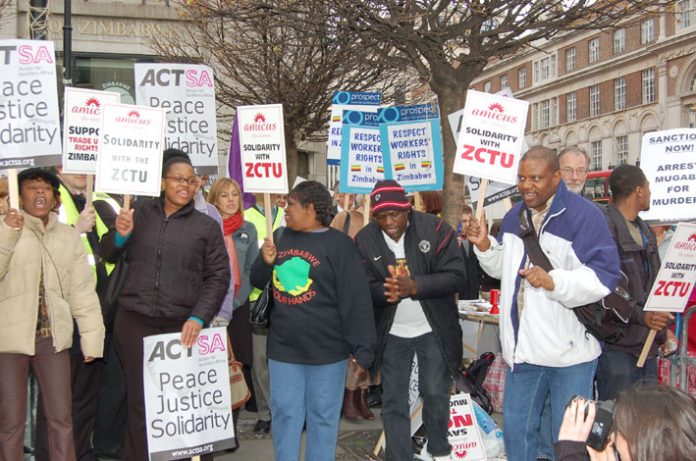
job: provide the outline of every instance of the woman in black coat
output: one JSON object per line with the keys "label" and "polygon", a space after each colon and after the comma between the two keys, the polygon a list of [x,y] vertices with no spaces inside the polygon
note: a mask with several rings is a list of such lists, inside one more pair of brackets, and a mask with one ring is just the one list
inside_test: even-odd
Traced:
{"label": "woman in black coat", "polygon": [[114,330],[116,345],[124,370],[127,400],[127,420],[123,454],[124,461],[146,461],[148,456],[143,387],[143,337],[147,336],[181,331],[181,344],[187,348],[193,346],[202,328],[208,325],[218,311],[227,292],[230,279],[229,261],[219,225],[211,218],[195,210],[193,201],[197,180],[189,159],[183,152],[171,151],[165,153],[162,177],[162,193],[160,199],[146,200],[135,210],[122,209],[115,223],[115,228],[105,235],[101,243],[102,255],[108,262],[117,262],[122,251],[127,251],[128,272],[119,298]]}

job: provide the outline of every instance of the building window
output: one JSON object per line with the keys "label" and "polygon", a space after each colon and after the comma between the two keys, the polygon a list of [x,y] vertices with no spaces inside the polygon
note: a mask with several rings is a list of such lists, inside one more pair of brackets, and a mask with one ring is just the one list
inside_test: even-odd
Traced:
{"label": "building window", "polygon": [[540,102],[540,128],[548,128],[550,125],[550,100],[545,100]]}
{"label": "building window", "polygon": [[501,90],[509,87],[507,75],[501,75],[500,78],[500,86]]}
{"label": "building window", "polygon": [[626,38],[625,29],[619,29],[614,32],[613,49],[614,54],[619,54],[625,51],[626,42]]}
{"label": "building window", "polygon": [[656,99],[655,76],[655,68],[652,68],[641,71],[642,81],[642,100],[643,104],[654,103]]}
{"label": "building window", "polygon": [[602,141],[601,140],[597,141],[591,141],[591,156],[592,160],[591,164],[593,165],[595,169],[600,170],[603,168],[602,159]]}
{"label": "building window", "polygon": [[521,89],[526,87],[527,83],[527,67],[523,67],[518,70],[518,87]]}
{"label": "building window", "polygon": [[598,116],[600,113],[600,89],[599,85],[592,85],[589,90],[590,112],[590,116]]}
{"label": "building window", "polygon": [[483,91],[489,93],[490,93],[492,88],[492,84],[491,81],[486,81],[485,83],[484,81]]}
{"label": "building window", "polygon": [[628,162],[628,135],[623,135],[625,136],[620,136],[616,137],[616,160],[618,165],[627,164]]}
{"label": "building window", "polygon": [[696,92],[696,73],[695,71],[692,77],[691,82],[689,87],[691,92]]}
{"label": "building window", "polygon": [[624,77],[619,78],[614,80],[614,110],[618,111],[626,109],[626,81]]}
{"label": "building window", "polygon": [[652,42],[654,39],[654,18],[648,18],[641,22],[641,44],[646,44]]}
{"label": "building window", "polygon": [[540,83],[552,78],[555,78],[557,74],[556,67],[556,54],[552,54],[548,56],[533,62],[534,76],[533,74],[534,83]]}
{"label": "building window", "polygon": [[575,91],[567,94],[567,122],[574,122],[577,117],[576,95]]}
{"label": "building window", "polygon": [[677,28],[682,29],[687,28],[691,26],[696,22],[695,18],[696,14],[696,0],[682,0],[677,2]]}
{"label": "building window", "polygon": [[588,47],[589,63],[591,64],[599,61],[599,38],[595,38],[588,42]]}
{"label": "building window", "polygon": [[565,60],[566,72],[569,72],[574,70],[576,66],[576,48],[574,48],[576,47],[570,48],[565,51]]}

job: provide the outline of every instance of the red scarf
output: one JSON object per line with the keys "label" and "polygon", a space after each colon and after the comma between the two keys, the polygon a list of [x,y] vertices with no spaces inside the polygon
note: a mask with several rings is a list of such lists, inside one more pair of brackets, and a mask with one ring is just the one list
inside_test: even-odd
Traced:
{"label": "red scarf", "polygon": [[232,280],[234,287],[235,295],[241,286],[241,276],[236,251],[232,234],[240,228],[244,221],[242,212],[240,211],[228,218],[223,219],[223,232],[230,261]]}
{"label": "red scarf", "polygon": [[240,211],[228,218],[223,219],[223,234],[226,236],[232,234],[238,230],[244,222],[244,217],[240,209]]}

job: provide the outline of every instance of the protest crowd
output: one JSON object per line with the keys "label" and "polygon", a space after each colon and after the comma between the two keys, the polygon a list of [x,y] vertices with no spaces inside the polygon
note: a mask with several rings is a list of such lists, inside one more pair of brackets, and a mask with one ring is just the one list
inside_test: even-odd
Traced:
{"label": "protest crowd", "polygon": [[[450,394],[462,367],[462,337],[455,296],[478,296],[484,273],[500,282],[500,326],[502,357],[507,368],[503,414],[504,439],[508,459],[643,459],[688,460],[696,454],[696,409],[693,398],[668,386],[658,386],[657,357],[669,352],[673,314],[641,311],[661,264],[655,232],[637,214],[650,206],[650,184],[639,167],[623,165],[611,172],[612,204],[599,207],[581,196],[589,160],[582,149],[555,151],[539,146],[527,150],[519,165],[518,186],[522,198],[505,216],[495,238],[467,206],[457,232],[435,214],[416,210],[404,188],[395,180],[378,181],[370,195],[371,219],[365,227],[356,200],[313,181],[300,182],[288,195],[284,209],[275,202],[268,211],[258,202],[244,210],[242,189],[235,180],[221,177],[205,193],[187,155],[171,148],[164,153],[160,198],[138,198],[130,209],[120,207],[121,198],[97,193],[90,207],[85,206],[84,177],[34,167],[19,174],[20,211],[3,204],[0,228],[2,296],[0,406],[0,451],[3,460],[21,460],[29,369],[39,382],[40,402],[35,454],[37,460],[94,460],[99,455],[136,461],[148,459],[143,392],[142,336],[180,331],[182,347],[192,347],[203,327],[226,327],[236,354],[241,358],[254,397],[246,406],[259,412],[255,432],[272,434],[276,459],[298,459],[303,430],[307,436],[306,460],[334,459],[339,417],[374,419],[368,403],[369,388],[379,389],[388,460],[413,459],[408,394],[411,361],[417,356],[427,449],[433,460],[450,459],[448,436]],[[620,334],[600,342],[577,318],[572,308],[601,300],[615,288],[622,273],[628,278],[629,304],[613,322]],[[614,429],[604,447],[585,448],[598,401],[615,400]],[[272,280],[273,302],[267,329],[249,324],[250,297]],[[129,263],[113,307],[105,297],[115,264]],[[642,368],[635,363],[650,330],[658,333]],[[544,249],[551,266],[544,268],[521,228]],[[265,238],[265,212],[273,213],[275,240]],[[620,454],[602,458],[604,450]]]}
{"label": "protest crowd", "polygon": [[[696,254],[696,225],[642,219],[651,208],[651,182],[643,166],[619,165],[607,176],[612,201],[601,205],[583,197],[592,160],[583,149],[572,145],[558,152],[546,146],[521,147],[522,134],[496,133],[495,123],[463,130],[457,162],[468,160],[486,181],[502,171],[515,194],[501,220],[488,219],[484,212],[485,192],[460,210],[461,221],[452,227],[443,217],[442,153],[432,148],[439,110],[430,106],[394,113],[421,128],[378,127],[378,112],[367,112],[344,123],[344,139],[355,141],[354,161],[341,161],[341,180],[329,187],[315,180],[299,180],[289,189],[283,139],[262,140],[283,125],[282,104],[238,107],[231,143],[249,152],[237,154],[238,165],[209,184],[200,155],[165,144],[165,109],[105,103],[90,137],[67,137],[65,152],[101,142],[97,165],[89,154],[66,156],[62,165],[12,169],[0,182],[0,461],[20,461],[29,453],[38,461],[211,459],[234,455],[241,445],[236,429],[241,409],[256,413],[255,434],[270,434],[277,461],[330,461],[336,459],[340,420],[382,420],[383,436],[372,454],[388,461],[475,459],[508,459],[513,461],[564,460],[696,461],[696,400],[659,376],[661,364],[696,335],[680,322],[685,303],[696,304],[695,263],[673,259],[675,247]],[[483,318],[493,325],[497,356],[468,346],[482,334],[462,327]],[[516,144],[520,156],[477,147],[466,136]],[[210,68],[196,66],[200,90],[215,117]],[[380,153],[379,135],[393,138],[394,159]],[[38,384],[36,416],[27,413],[32,379]],[[497,386],[485,386],[487,370],[497,370]],[[486,311],[479,319],[461,306],[478,306]],[[671,137],[653,137],[654,143],[671,142]],[[487,415],[497,410],[500,427]],[[34,437],[24,437],[28,419]],[[490,169],[497,156],[501,169]]]}

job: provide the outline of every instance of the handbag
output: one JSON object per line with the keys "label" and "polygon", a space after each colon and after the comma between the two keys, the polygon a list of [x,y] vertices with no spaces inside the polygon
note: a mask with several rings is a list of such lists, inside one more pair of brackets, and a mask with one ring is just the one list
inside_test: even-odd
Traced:
{"label": "handbag", "polygon": [[127,258],[127,251],[123,251],[115,265],[109,277],[107,286],[102,299],[102,313],[105,326],[108,328],[112,325],[117,311],[119,298],[127,276],[129,264]]}
{"label": "handbag", "polygon": [[[270,311],[273,301],[273,296],[272,292],[273,288],[272,281],[272,276],[271,279],[267,282],[258,298],[251,308],[250,313],[250,323],[252,327],[263,328],[268,327],[270,316]],[[279,227],[276,242],[279,243],[284,227]]]}
{"label": "handbag", "polygon": [[272,303],[272,282],[270,279],[264,287],[260,295],[251,309],[250,316],[250,323],[252,327],[263,328],[268,327],[270,316],[270,310]]}
{"label": "handbag", "polygon": [[228,335],[227,339],[230,392],[232,409],[235,410],[243,406],[251,397],[251,392],[245,380],[243,372],[243,364],[236,360]]}

